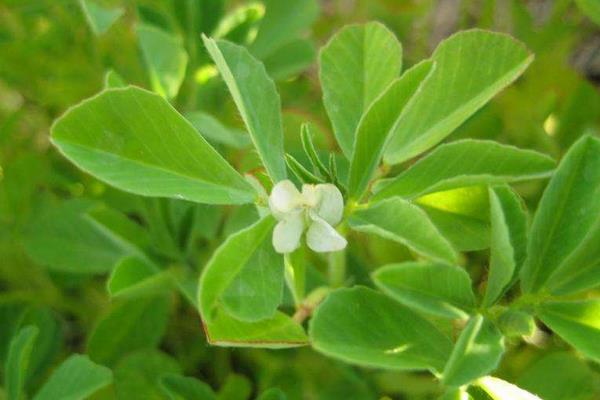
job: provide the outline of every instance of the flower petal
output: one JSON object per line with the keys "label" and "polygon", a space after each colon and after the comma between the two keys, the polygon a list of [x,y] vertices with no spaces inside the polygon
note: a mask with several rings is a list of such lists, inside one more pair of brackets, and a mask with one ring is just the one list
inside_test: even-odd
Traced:
{"label": "flower petal", "polygon": [[303,204],[308,207],[313,208],[318,204],[320,196],[319,192],[317,190],[317,186],[313,184],[304,184],[302,187],[302,192]]}
{"label": "flower petal", "polygon": [[337,187],[332,184],[317,184],[316,189],[319,200],[314,210],[317,215],[328,223],[333,226],[337,225],[342,219],[344,208],[343,196]]}
{"label": "flower petal", "polygon": [[279,222],[275,227],[273,231],[272,242],[277,253],[290,253],[299,247],[302,233],[304,229],[304,220],[301,210],[290,215],[285,219]]}
{"label": "flower petal", "polygon": [[269,206],[274,216],[279,220],[284,219],[286,214],[288,214],[300,205],[302,201],[302,197],[300,193],[293,183],[289,180],[284,180],[277,183],[273,188],[269,197]]}
{"label": "flower petal", "polygon": [[347,243],[346,239],[339,234],[334,228],[321,218],[315,217],[307,233],[307,244],[314,252],[330,252],[342,250],[346,247]]}

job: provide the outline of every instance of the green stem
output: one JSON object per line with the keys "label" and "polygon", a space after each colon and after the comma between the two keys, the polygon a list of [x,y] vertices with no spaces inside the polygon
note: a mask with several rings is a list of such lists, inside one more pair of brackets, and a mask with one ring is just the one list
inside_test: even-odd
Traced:
{"label": "green stem", "polygon": [[346,276],[346,250],[341,250],[341,251],[329,253],[328,258],[328,272],[329,282],[332,287],[338,287],[343,286]]}
{"label": "green stem", "polygon": [[304,264],[301,262],[292,262],[290,254],[284,254],[284,274],[286,283],[292,294],[296,308],[300,307],[304,299],[305,283],[305,275]]}

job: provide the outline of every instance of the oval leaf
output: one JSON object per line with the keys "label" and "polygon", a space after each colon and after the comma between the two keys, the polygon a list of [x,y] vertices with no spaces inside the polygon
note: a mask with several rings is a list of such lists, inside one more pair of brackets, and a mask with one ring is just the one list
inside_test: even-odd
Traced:
{"label": "oval leaf", "polygon": [[466,139],[442,145],[438,147],[398,176],[394,178],[380,182],[375,188],[376,193],[373,199],[379,200],[395,196],[411,199],[430,193],[469,186],[494,184],[546,177],[550,175],[555,166],[554,162],[550,157],[534,151],[521,149],[491,141]]}
{"label": "oval leaf", "polygon": [[451,342],[430,323],[417,314],[386,296],[373,290],[362,287],[356,287],[349,289],[339,289],[331,293],[317,309],[310,323],[309,333],[313,348],[329,356],[359,365],[397,370],[441,370],[451,349]]}
{"label": "oval leaf", "polygon": [[515,80],[526,68],[533,58],[525,46],[508,35],[480,30],[470,30],[455,34],[438,45],[431,58],[436,64],[435,70],[425,84],[419,94],[410,101],[400,123],[402,127],[392,137],[384,158],[387,163],[394,164],[407,160],[427,150],[441,141],[501,90]]}
{"label": "oval leaf", "polygon": [[573,290],[579,290],[597,285],[600,281],[600,270],[597,266],[600,255],[600,199],[600,139],[586,136],[576,142],[564,157],[542,196],[531,228],[527,258],[521,272],[522,287],[525,292],[535,292],[546,286],[559,292],[562,286],[573,284]]}
{"label": "oval leaf", "polygon": [[149,73],[150,80],[153,90],[162,96],[168,99],[175,98],[184,79],[188,58],[181,37],[170,33],[152,25],[140,24],[136,29],[140,48]]}
{"label": "oval leaf", "polygon": [[387,265],[379,269],[372,274],[372,278],[377,286],[388,295],[400,302],[419,311],[447,318],[468,318],[468,312],[475,304],[475,297],[472,290],[472,282],[467,272],[460,267],[443,264],[408,262],[407,263]]}
{"label": "oval leaf", "polygon": [[357,130],[352,156],[348,185],[349,195],[358,200],[364,192],[380,162],[387,141],[394,130],[398,128],[397,124],[404,106],[419,89],[434,67],[432,61],[425,61],[416,65],[390,84],[385,90],[370,106],[360,120]]}
{"label": "oval leaf", "polygon": [[588,357],[600,363],[600,299],[571,302],[555,302],[542,305],[538,311],[538,315],[542,321],[566,341]]}
{"label": "oval leaf", "polygon": [[402,48],[393,33],[380,23],[372,22],[367,24],[347,26],[338,32],[321,51],[319,62],[319,72],[323,93],[323,101],[339,145],[347,158],[351,157],[357,128],[360,119],[369,106],[400,73],[402,64]]}
{"label": "oval leaf", "polygon": [[129,87],[107,90],[73,107],[57,120],[51,129],[52,141],[65,156],[81,168],[102,180],[120,189],[147,196],[170,197],[205,203],[226,204],[238,204],[252,202],[254,195],[253,189],[195,130],[181,115],[159,96],[139,88]]}
{"label": "oval leaf", "polygon": [[277,182],[286,178],[283,144],[283,135],[280,99],[272,79],[268,76],[262,63],[254,58],[244,47],[222,40],[214,40],[204,36],[204,43],[207,49],[229,90],[265,167],[273,181]]}
{"label": "oval leaf", "polygon": [[491,231],[490,261],[489,274],[483,305],[487,307],[491,306],[501,295],[514,278],[526,255],[527,217],[522,207],[520,199],[509,187],[496,187],[489,190],[490,199]]}
{"label": "oval leaf", "polygon": [[393,198],[375,204],[369,208],[357,211],[349,218],[349,225],[352,229],[362,232],[375,234],[390,240],[394,240],[407,246],[417,252],[432,259],[450,263],[454,263],[457,258],[457,253],[420,208],[400,198]]}
{"label": "oval leaf", "polygon": [[273,316],[282,300],[284,275],[284,264],[282,255],[275,252],[272,242],[272,234],[275,221],[273,217],[267,216],[253,225],[230,236],[216,251],[204,269],[200,280],[199,291],[199,303],[202,316],[205,321],[211,321],[215,310],[220,306],[224,306],[227,311],[235,318],[249,322],[268,318]]}
{"label": "oval leaf", "polygon": [[111,370],[103,366],[91,362],[87,356],[75,354],[71,356],[58,367],[50,377],[34,398],[34,400],[53,400],[58,399],[81,400],[88,399],[91,395],[112,382],[113,376]]}

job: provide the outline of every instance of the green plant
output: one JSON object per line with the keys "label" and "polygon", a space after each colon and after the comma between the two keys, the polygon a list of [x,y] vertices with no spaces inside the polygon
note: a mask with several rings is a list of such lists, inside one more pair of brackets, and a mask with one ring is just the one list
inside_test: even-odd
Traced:
{"label": "green plant", "polygon": [[[555,171],[555,161],[543,154],[490,141],[465,139],[435,146],[527,68],[533,57],[521,43],[506,35],[480,30],[463,31],[441,42],[432,57],[401,73],[401,46],[392,33],[378,23],[344,27],[320,52],[320,73],[324,103],[343,154],[350,163],[347,172],[340,169],[341,160],[331,155],[326,166],[314,149],[309,125],[302,128],[302,141],[309,166],[284,153],[279,95],[261,63],[240,45],[204,37],[204,43],[233,98],[264,168],[244,176],[233,169],[192,126],[159,95],[134,87],[110,88],[70,109],[52,127],[52,142],[65,156],[84,170],[120,189],[145,196],[166,197],[207,204],[255,204],[260,220],[234,233],[217,248],[201,273],[197,299],[183,277],[176,286],[200,311],[208,340],[214,345],[280,348],[310,344],[315,350],[350,363],[395,370],[428,370],[442,381],[450,398],[463,390],[487,392],[493,398],[512,398],[510,384],[485,376],[494,371],[507,345],[506,337],[534,335],[536,317],[592,360],[600,358],[599,300],[576,295],[599,284],[600,201],[600,141],[587,135],[575,143]],[[408,247],[414,261],[382,266],[371,275],[376,288],[352,286],[352,275],[347,273],[348,249],[361,245],[362,234],[377,235]],[[113,270],[110,280],[122,292],[155,288],[164,271],[139,249],[120,247],[130,258]],[[444,220],[444,202],[464,203],[477,196],[489,207],[490,241],[482,245],[476,231],[471,239],[459,221]],[[482,293],[475,292],[459,251],[490,247],[488,280]],[[529,230],[526,207],[507,183],[551,177]],[[326,262],[330,282],[308,284],[307,271]],[[287,177],[286,162],[296,181],[303,184],[302,195]],[[308,248],[299,240],[305,226],[308,230]],[[284,296],[284,281],[292,298],[291,304]],[[325,260],[311,250],[328,252]],[[310,316],[308,334],[302,324]],[[110,223],[104,227],[115,232],[118,227]],[[429,151],[413,164],[405,163]],[[523,392],[522,398],[536,398]]]}
{"label": "green plant", "polygon": [[[54,398],[85,399],[337,399],[341,398],[593,400],[600,394],[598,359],[598,218],[600,98],[594,83],[595,12],[593,2],[560,0],[541,8],[519,0],[500,2],[464,0],[453,10],[434,0],[281,1],[195,0],[80,0],[76,2],[9,0],[0,5],[0,326],[0,399]],[[349,21],[384,21],[343,27]],[[317,62],[314,42],[324,43]]]}

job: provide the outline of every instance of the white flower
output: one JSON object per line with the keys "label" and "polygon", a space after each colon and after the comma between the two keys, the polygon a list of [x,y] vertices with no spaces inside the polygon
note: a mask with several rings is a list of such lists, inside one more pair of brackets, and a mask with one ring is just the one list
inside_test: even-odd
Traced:
{"label": "white flower", "polygon": [[308,246],[316,252],[329,252],[342,250],[347,245],[347,241],[333,227],[341,221],[344,207],[342,195],[336,186],[331,184],[303,185],[301,194],[291,181],[285,179],[274,186],[269,198],[269,206],[273,215],[279,221],[273,232],[272,242],[275,249],[278,253],[290,253],[299,247],[302,234],[307,227],[306,237]]}

